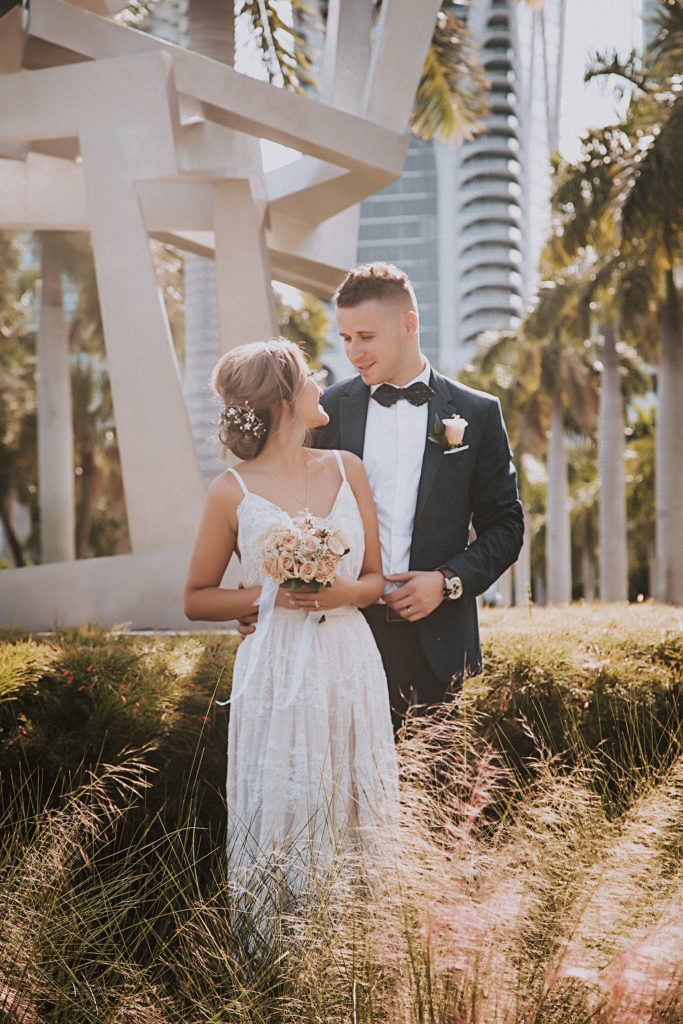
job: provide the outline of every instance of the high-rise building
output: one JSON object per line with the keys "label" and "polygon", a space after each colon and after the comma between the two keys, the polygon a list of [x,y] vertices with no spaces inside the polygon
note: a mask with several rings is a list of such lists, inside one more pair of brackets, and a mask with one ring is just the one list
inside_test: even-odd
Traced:
{"label": "high-rise building", "polygon": [[453,4],[479,45],[481,61],[490,81],[489,112],[482,131],[462,144],[412,142],[403,175],[383,191],[363,201],[358,251],[359,262],[383,259],[405,268],[415,286],[420,308],[422,346],[432,362],[446,371],[454,371],[468,359],[482,330],[514,328],[520,323],[524,308],[536,285],[538,256],[549,225],[550,153],[557,148],[565,0],[547,0],[540,10],[512,0],[473,0],[468,4]]}

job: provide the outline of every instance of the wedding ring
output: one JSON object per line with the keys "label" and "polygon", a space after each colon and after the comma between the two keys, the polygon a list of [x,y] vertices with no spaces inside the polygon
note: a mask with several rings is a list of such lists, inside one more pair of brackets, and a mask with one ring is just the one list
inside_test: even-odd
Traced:
{"label": "wedding ring", "polygon": [[411,605],[407,605],[409,606],[406,606],[406,610],[409,615],[411,612]]}
{"label": "wedding ring", "polygon": [[314,604],[316,609],[318,609],[320,608],[320,604],[318,600],[316,599],[315,598]]}

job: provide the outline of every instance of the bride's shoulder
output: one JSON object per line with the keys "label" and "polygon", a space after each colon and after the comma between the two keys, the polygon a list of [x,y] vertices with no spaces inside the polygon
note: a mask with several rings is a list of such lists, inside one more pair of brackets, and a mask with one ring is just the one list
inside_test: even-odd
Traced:
{"label": "bride's shoulder", "polygon": [[338,460],[341,459],[346,473],[353,472],[364,471],[362,460],[353,453],[345,450],[325,449],[310,449],[311,457],[318,465],[324,465],[330,468],[338,466]]}
{"label": "bride's shoulder", "polygon": [[367,476],[364,464],[361,459],[354,453],[344,450],[339,450],[337,454],[341,458],[346,476],[354,491],[358,483],[367,481]]}
{"label": "bride's shoulder", "polygon": [[213,480],[209,486],[207,496],[213,503],[224,504],[236,507],[239,503],[244,495],[245,489],[234,471],[227,469]]}

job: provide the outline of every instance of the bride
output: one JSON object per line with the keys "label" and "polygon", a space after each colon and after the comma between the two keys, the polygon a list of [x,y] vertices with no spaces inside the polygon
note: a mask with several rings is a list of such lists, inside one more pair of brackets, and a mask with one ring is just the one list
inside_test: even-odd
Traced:
{"label": "bride", "polygon": [[[229,841],[233,869],[247,873],[255,864],[277,858],[294,884],[302,885],[310,871],[324,874],[336,849],[359,845],[376,834],[378,821],[390,819],[397,800],[397,768],[387,686],[381,659],[365,619],[358,609],[377,601],[383,590],[377,519],[363,463],[354,454],[306,448],[306,433],[329,420],[319,403],[321,391],[296,345],[280,338],[246,345],[227,352],[214,369],[212,384],[224,404],[219,438],[243,463],[222,473],[210,486],[189,569],[183,604],[189,619],[220,621],[243,618],[259,610],[258,628],[239,646],[234,667],[229,727],[227,789]],[[330,586],[286,590],[264,571],[263,538],[273,526],[294,533],[302,515],[337,538],[336,556],[347,547]],[[239,589],[224,588],[220,584],[233,551],[240,557],[243,583]]]}

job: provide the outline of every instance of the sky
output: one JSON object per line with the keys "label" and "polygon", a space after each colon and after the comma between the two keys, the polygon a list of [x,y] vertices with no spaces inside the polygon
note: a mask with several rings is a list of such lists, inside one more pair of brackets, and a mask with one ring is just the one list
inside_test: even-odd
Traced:
{"label": "sky", "polygon": [[599,79],[587,84],[582,81],[584,70],[591,54],[597,50],[604,51],[616,49],[625,57],[632,48],[640,48],[642,36],[640,22],[641,0],[566,0],[565,56],[564,60],[562,112],[560,123],[560,149],[564,157],[574,162],[580,153],[579,138],[587,129],[604,125],[615,120],[619,109],[623,109],[625,101],[618,108],[613,89],[615,83],[608,79]]}

